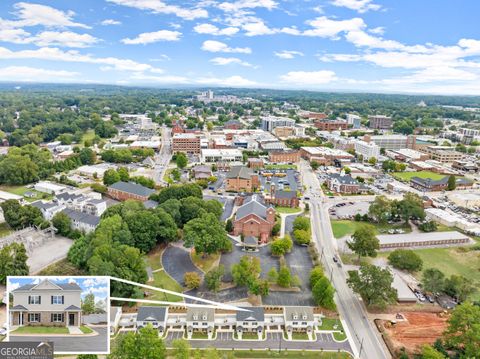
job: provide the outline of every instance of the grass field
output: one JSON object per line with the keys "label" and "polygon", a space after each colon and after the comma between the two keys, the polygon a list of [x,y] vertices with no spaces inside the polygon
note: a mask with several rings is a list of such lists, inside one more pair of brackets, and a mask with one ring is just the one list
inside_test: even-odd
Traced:
{"label": "grass field", "polygon": [[18,334],[69,334],[69,332],[68,328],[64,327],[58,327],[36,326],[22,326],[13,331],[13,333]]}
{"label": "grass field", "polygon": [[[352,358],[350,354],[346,353],[315,351],[288,351],[282,350],[280,353],[277,348],[270,350],[230,350],[226,351],[218,350],[219,357],[222,357],[222,353],[225,353],[225,358],[240,358],[245,359],[276,358],[297,359],[301,358],[310,359],[348,359]],[[213,356],[202,355],[202,351],[198,349],[192,351],[191,357],[205,359]],[[168,359],[174,358],[173,351],[168,350]]]}
{"label": "grass field", "polygon": [[39,272],[39,275],[55,275],[74,276],[85,275],[85,272],[80,269],[76,268],[73,264],[68,261],[68,259],[63,259],[47,267]]}
{"label": "grass field", "polygon": [[283,170],[291,169],[295,169],[297,168],[296,165],[282,164],[268,164],[270,165],[265,165],[265,169],[268,170],[278,169]]}
{"label": "grass field", "polygon": [[218,261],[220,254],[213,254],[209,255],[204,258],[202,254],[197,254],[194,249],[191,253],[191,258],[194,264],[199,268],[205,273],[211,270]]}
{"label": "grass field", "polygon": [[80,331],[81,329],[82,333],[87,334],[89,334],[93,332],[94,331],[90,328],[84,325],[82,326],[80,326]]}
{"label": "grass field", "polygon": [[393,176],[398,179],[402,181],[409,182],[412,177],[416,177],[423,178],[423,179],[430,178],[433,180],[437,180],[441,179],[445,177],[445,175],[444,175],[429,171],[416,171],[414,172],[397,172],[393,173]]}
{"label": "grass field", "polygon": [[[149,285],[173,291],[179,292],[183,292],[183,287],[172,278],[163,270],[153,273],[154,281],[146,283]],[[182,300],[182,298],[178,296],[155,291],[151,291],[151,295],[147,299],[153,300],[177,302]]]}
{"label": "grass field", "polygon": [[0,223],[0,237],[2,237],[6,236],[12,232],[13,232],[9,227],[7,223]]}
{"label": "grass field", "polygon": [[279,213],[290,214],[302,212],[300,208],[296,208],[284,207],[278,206],[274,209]]}
{"label": "grass field", "polygon": [[93,141],[95,137],[95,131],[93,129],[89,129],[83,134],[80,145],[83,147],[84,146],[84,142],[87,140]]}
{"label": "grass field", "polygon": [[28,188],[25,186],[10,186],[2,185],[4,186],[0,186],[0,190],[17,195],[22,196],[27,192],[32,192],[36,194],[36,197],[31,198],[25,197],[24,198],[26,201],[31,202],[41,199],[52,200],[53,196],[48,194],[39,192],[35,190],[32,188]]}
{"label": "grass field", "polygon": [[346,335],[344,331],[343,332],[343,327],[341,321],[334,318],[322,318],[322,326],[319,327],[320,330],[337,330],[340,332],[334,332],[334,336],[337,341],[342,341],[346,339]]}
{"label": "grass field", "polygon": [[378,224],[373,224],[361,221],[361,222],[350,220],[331,220],[332,230],[335,238],[341,238],[347,235],[350,235],[354,233],[356,229],[363,225],[370,227],[375,231],[377,235],[385,233],[390,229],[401,229],[405,231],[405,233],[411,232],[411,228],[409,226],[405,226],[403,223],[392,225],[394,224],[386,224],[382,225]]}

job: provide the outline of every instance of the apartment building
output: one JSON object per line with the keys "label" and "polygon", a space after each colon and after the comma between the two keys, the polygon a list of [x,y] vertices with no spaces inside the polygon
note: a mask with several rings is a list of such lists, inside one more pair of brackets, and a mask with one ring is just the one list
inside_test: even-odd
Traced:
{"label": "apartment building", "polygon": [[392,128],[393,127],[393,123],[392,118],[387,116],[381,115],[372,115],[368,116],[369,123],[369,127],[372,129],[388,130]]}
{"label": "apartment building", "polygon": [[451,147],[445,146],[428,146],[424,148],[425,152],[429,154],[432,159],[438,161],[442,163],[451,163],[455,161],[461,161],[465,156],[465,154],[461,152],[453,150]]}
{"label": "apartment building", "polygon": [[292,151],[275,151],[269,152],[269,161],[273,163],[294,163],[299,162],[300,158],[300,151],[294,150],[290,150]]}
{"label": "apartment building", "polygon": [[273,132],[273,130],[277,127],[294,127],[295,125],[295,120],[285,117],[276,117],[270,116],[268,117],[263,117],[262,120],[262,129],[266,131]]}
{"label": "apartment building", "polygon": [[347,124],[353,128],[354,129],[359,129],[361,126],[361,117],[355,114],[347,114],[346,116]]}
{"label": "apartment building", "polygon": [[348,128],[348,124],[346,120],[338,119],[334,120],[324,119],[322,120],[318,120],[314,122],[314,126],[320,130],[321,131],[332,131],[345,130]]}
{"label": "apartment building", "polygon": [[193,133],[176,133],[172,138],[172,149],[173,153],[183,152],[190,154],[199,154],[201,150],[201,140],[199,136]]}
{"label": "apartment building", "polygon": [[242,192],[241,191],[251,192],[260,187],[260,182],[257,174],[254,173],[250,168],[243,166],[233,166],[230,171],[226,175],[226,191]]}
{"label": "apartment building", "polygon": [[226,162],[240,162],[243,158],[241,150],[237,149],[201,149],[201,161],[205,163]]}
{"label": "apartment building", "polygon": [[355,153],[362,156],[364,160],[368,160],[371,158],[378,158],[380,155],[380,147],[373,142],[366,142],[361,140],[357,140],[354,145]]}
{"label": "apartment building", "polygon": [[377,146],[386,150],[396,150],[405,148],[409,148],[414,149],[416,144],[416,137],[412,135],[407,136],[403,135],[365,135],[363,139],[366,142],[374,142]]}
{"label": "apartment building", "polygon": [[340,150],[327,147],[301,147],[300,152],[301,156],[306,159],[310,161],[315,161],[323,165],[332,165],[337,163],[346,162],[351,162],[354,156],[347,152]]}

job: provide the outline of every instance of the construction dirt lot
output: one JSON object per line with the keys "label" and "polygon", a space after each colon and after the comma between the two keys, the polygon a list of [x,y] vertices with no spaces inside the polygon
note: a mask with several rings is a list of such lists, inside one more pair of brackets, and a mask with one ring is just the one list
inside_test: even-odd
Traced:
{"label": "construction dirt lot", "polygon": [[378,325],[386,337],[387,346],[391,346],[391,350],[394,352],[405,346],[407,353],[413,353],[418,352],[422,345],[427,344],[432,344],[437,338],[441,337],[447,325],[448,316],[441,313],[415,312],[406,312],[402,314],[406,320],[398,320],[396,324],[392,325],[390,321],[384,320],[379,321]]}

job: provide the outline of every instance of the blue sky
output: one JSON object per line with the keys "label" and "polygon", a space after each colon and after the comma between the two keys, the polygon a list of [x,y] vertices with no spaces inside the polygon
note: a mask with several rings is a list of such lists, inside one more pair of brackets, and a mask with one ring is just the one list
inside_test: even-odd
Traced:
{"label": "blue sky", "polygon": [[86,294],[93,293],[95,296],[95,300],[106,300],[108,294],[108,277],[75,277],[71,278],[59,277],[9,277],[8,289],[9,292],[21,286],[26,284],[37,283],[45,279],[49,279],[55,283],[65,283],[74,282],[78,284],[82,289],[82,298],[84,298]]}
{"label": "blue sky", "polygon": [[165,0],[85,0],[79,1],[41,0],[30,2],[3,0],[0,4],[0,79],[4,81],[73,82],[167,87],[171,85],[208,87],[219,86],[327,90],[456,94],[480,94],[480,28],[477,24],[480,3],[474,0],[453,1],[449,0],[226,0],[181,1]]}

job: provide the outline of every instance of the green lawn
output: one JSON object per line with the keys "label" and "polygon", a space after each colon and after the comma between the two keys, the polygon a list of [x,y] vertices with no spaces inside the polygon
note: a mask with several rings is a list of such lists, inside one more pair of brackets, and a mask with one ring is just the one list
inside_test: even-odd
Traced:
{"label": "green lawn", "polygon": [[148,264],[154,271],[162,268],[161,261],[161,256],[163,252],[163,248],[159,247],[157,247],[150,251],[146,257],[147,262]]}
{"label": "green lawn", "polygon": [[[218,350],[219,354],[225,353],[228,357],[245,359],[276,358],[299,359],[299,358],[312,359],[350,359],[352,358],[350,354],[346,353],[315,351],[293,351],[289,350],[287,351],[283,350],[279,353],[278,348],[272,348],[272,350],[223,350]],[[201,351],[197,349],[198,350],[192,350],[192,357],[196,357],[195,352],[201,353]],[[170,355],[169,358],[173,358],[173,351],[168,351]],[[199,355],[198,358],[206,358],[205,356]]]}
{"label": "green lawn", "polygon": [[472,300],[480,300],[480,251],[471,250],[466,252],[462,250],[464,247],[458,248],[433,248],[414,250],[423,259],[423,271],[416,274],[417,278],[420,279],[424,270],[430,268],[436,268],[440,270],[448,277],[453,274],[461,275],[471,280],[473,284],[477,287],[477,291],[471,297]]}
{"label": "green lawn", "polygon": [[7,223],[0,223],[0,237],[4,237],[13,232],[9,227]]}
{"label": "green lawn", "polygon": [[63,259],[47,267],[40,272],[39,275],[49,276],[54,276],[60,274],[66,276],[78,276],[87,274],[83,270],[79,269],[67,260],[69,259]]}
{"label": "green lawn", "polygon": [[[154,280],[153,282],[149,282],[146,284],[169,290],[179,292],[183,292],[182,286],[178,283],[163,270],[153,273]],[[151,291],[151,295],[146,299],[152,300],[167,301],[171,301],[175,302],[183,300],[182,298],[178,296],[155,291]]]}
{"label": "green lawn", "polygon": [[398,224],[373,224],[361,221],[359,222],[351,220],[331,220],[332,228],[333,233],[335,238],[341,238],[347,235],[353,234],[357,228],[363,225],[370,227],[375,231],[377,235],[385,233],[391,229],[402,229],[407,233],[411,232],[410,226],[406,226],[402,223]]}
{"label": "green lawn", "polygon": [[36,194],[36,196],[32,198],[24,197],[25,201],[31,202],[36,201],[41,199],[50,200],[54,197],[53,196],[46,193],[39,192],[35,190],[32,188],[28,188],[25,186],[12,186],[2,185],[1,187],[0,185],[0,190],[11,193],[16,195],[23,196],[27,192],[32,192]]}
{"label": "green lawn", "polygon": [[208,334],[203,332],[193,332],[192,335],[192,339],[208,339]]}
{"label": "green lawn", "polygon": [[302,212],[300,208],[296,208],[284,207],[278,206],[274,209],[279,213],[290,214]]}
{"label": "green lawn", "polygon": [[218,261],[220,254],[213,254],[203,257],[203,255],[201,254],[197,254],[194,250],[191,252],[191,256],[193,263],[205,273],[211,270]]}
{"label": "green lawn", "polygon": [[35,326],[22,326],[13,331],[16,334],[69,334],[69,330],[65,327],[57,327]]}
{"label": "green lawn", "polygon": [[425,178],[430,178],[433,180],[437,180],[441,179],[445,177],[445,175],[444,175],[429,171],[416,171],[414,172],[397,172],[393,173],[393,176],[398,179],[402,181],[408,182],[413,177],[417,177],[427,179]]}
{"label": "green lawn", "polygon": [[346,339],[346,335],[343,329],[343,327],[341,321],[334,318],[322,318],[322,326],[319,327],[320,330],[337,330],[340,332],[334,332],[333,334],[334,338],[338,341],[342,341]]}
{"label": "green lawn", "polygon": [[83,325],[84,326],[80,326],[80,331],[81,329],[82,333],[87,334],[93,333],[93,330],[87,326]]}
{"label": "green lawn", "polygon": [[268,170],[278,169],[282,170],[291,169],[295,169],[297,168],[296,165],[282,164],[267,164],[269,165],[265,165],[265,169]]}
{"label": "green lawn", "polygon": [[95,137],[95,131],[92,129],[90,129],[85,132],[84,133],[81,140],[80,146],[83,147],[86,140],[90,140],[93,141]]}
{"label": "green lawn", "polygon": [[307,333],[297,332],[293,332],[292,335],[292,339],[295,340],[309,340],[308,334]]}

